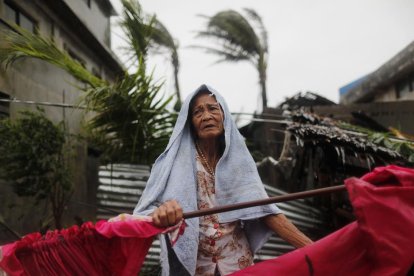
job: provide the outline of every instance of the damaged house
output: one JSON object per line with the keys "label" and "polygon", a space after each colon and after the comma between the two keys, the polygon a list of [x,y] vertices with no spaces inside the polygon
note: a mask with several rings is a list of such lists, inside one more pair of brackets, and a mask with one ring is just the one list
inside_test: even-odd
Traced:
{"label": "damaged house", "polygon": [[[414,148],[412,142],[388,135],[387,129],[368,116],[357,113],[350,116],[354,118],[354,122],[360,122],[360,126],[326,117],[320,116],[311,112],[315,106],[334,106],[335,104],[326,99],[311,92],[297,94],[274,109],[269,108],[261,115],[256,117],[261,118],[262,122],[255,121],[239,129],[246,138],[248,146],[256,159],[263,182],[288,192],[295,192],[343,184],[344,179],[354,176],[361,176],[376,167],[391,164],[406,166],[412,166]],[[352,210],[344,192],[306,199],[306,202],[322,211],[326,225],[326,229],[321,229],[321,233],[339,228],[353,220]]]}

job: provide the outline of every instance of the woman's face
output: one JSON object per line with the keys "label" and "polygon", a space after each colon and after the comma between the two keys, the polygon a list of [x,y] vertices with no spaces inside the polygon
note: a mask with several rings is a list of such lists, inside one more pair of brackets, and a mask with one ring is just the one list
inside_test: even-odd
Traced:
{"label": "woman's face", "polygon": [[210,94],[201,94],[196,96],[191,112],[192,123],[195,131],[196,137],[199,139],[213,139],[217,138],[224,133],[223,119],[224,117],[222,110],[219,104],[216,100],[215,97]]}

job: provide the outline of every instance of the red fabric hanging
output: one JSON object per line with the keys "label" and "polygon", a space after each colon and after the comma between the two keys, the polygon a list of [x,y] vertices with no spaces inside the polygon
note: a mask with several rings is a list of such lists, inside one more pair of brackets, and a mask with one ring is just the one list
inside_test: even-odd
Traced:
{"label": "red fabric hanging", "polygon": [[[266,261],[238,272],[232,275],[395,275],[405,275],[414,261],[414,180],[414,170],[392,166],[379,168],[359,179],[353,178],[346,180],[347,189],[357,217],[357,221],[309,246],[297,250],[273,260]],[[102,221],[96,224],[86,223],[80,227],[76,226],[59,231],[50,232],[43,236],[38,233],[27,235],[22,240],[2,247],[0,267],[12,275],[137,275],[154,236],[166,230],[157,228],[147,221],[121,221],[109,223]]]}
{"label": "red fabric hanging", "polygon": [[84,223],[81,227],[75,226],[58,231],[52,231],[43,236],[38,233],[29,234],[20,240],[2,247],[2,258],[0,262],[0,267],[11,275],[95,275],[137,275],[155,235],[162,233],[165,229],[155,227],[148,221],[129,220],[112,222],[100,221],[94,225],[90,222]]}
{"label": "red fabric hanging", "polygon": [[363,276],[368,275],[406,275],[414,261],[414,170],[395,166],[379,167],[360,179],[354,178],[347,179],[345,182],[357,221],[308,246],[294,251],[274,259],[262,262],[233,274],[238,276],[245,275],[334,275],[338,276],[343,275]]}

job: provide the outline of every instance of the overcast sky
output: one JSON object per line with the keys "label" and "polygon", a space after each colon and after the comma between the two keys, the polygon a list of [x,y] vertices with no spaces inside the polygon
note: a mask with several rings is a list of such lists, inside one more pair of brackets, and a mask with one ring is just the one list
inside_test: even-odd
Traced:
{"label": "overcast sky", "polygon": [[[249,63],[228,63],[214,64],[218,57],[187,47],[196,44],[206,43],[194,37],[195,31],[204,29],[206,20],[196,15],[202,14],[211,16],[220,11],[232,9],[242,12],[244,7],[253,8],[261,16],[268,31],[269,43],[268,79],[267,83],[269,106],[274,106],[299,91],[310,91],[315,92],[335,102],[339,101],[339,88],[375,70],[414,40],[414,0],[232,0],[212,0],[208,1],[190,0],[140,0],[144,11],[156,14],[158,19],[164,24],[179,43],[180,73],[180,86],[184,97],[203,83],[210,84],[224,96],[233,112],[254,112],[261,104],[257,70]],[[172,69],[167,58],[150,58],[150,67],[155,69],[155,77],[167,81],[163,92],[170,93],[174,92]],[[120,45],[119,30],[112,28],[117,35],[113,36],[113,48],[116,52]],[[119,0],[111,0],[116,10],[120,13]]]}

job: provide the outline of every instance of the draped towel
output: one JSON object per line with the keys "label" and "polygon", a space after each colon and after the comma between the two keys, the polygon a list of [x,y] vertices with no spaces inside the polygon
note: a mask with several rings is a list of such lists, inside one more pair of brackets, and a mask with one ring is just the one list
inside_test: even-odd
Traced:
{"label": "draped towel", "polygon": [[[168,200],[177,200],[185,212],[197,210],[196,169],[195,158],[196,152],[194,142],[191,135],[188,115],[190,102],[199,92],[208,91],[212,93],[224,111],[225,150],[217,165],[215,173],[215,181],[216,199],[218,206],[250,201],[268,197],[265,191],[257,170],[256,165],[247,148],[244,139],[239,132],[236,125],[222,96],[217,91],[203,84],[184,101],[171,137],[165,151],[159,156],[154,165],[145,189],[135,209],[133,214],[148,215],[158,206]],[[258,218],[271,214],[276,214],[281,212],[274,204],[261,206],[219,214],[219,222],[224,223],[239,220],[243,220],[249,242],[253,252],[257,251],[272,233]],[[186,231],[173,248],[178,258],[191,275],[195,274],[199,232],[199,218],[194,218],[186,221],[187,225]],[[166,244],[161,238],[162,253],[161,258],[164,275],[168,274],[169,268]]]}
{"label": "draped towel", "polygon": [[345,181],[357,221],[308,246],[296,250],[272,260],[266,261],[232,274],[236,276],[253,275],[299,275],[351,275],[355,276],[376,275],[380,276],[385,275],[405,276],[414,262],[414,170],[395,166],[378,167],[372,172],[359,179],[351,178]]}

